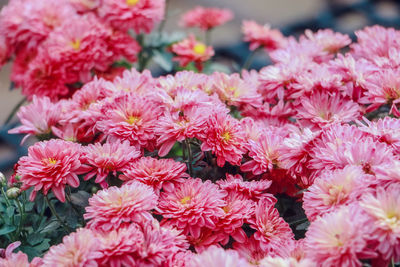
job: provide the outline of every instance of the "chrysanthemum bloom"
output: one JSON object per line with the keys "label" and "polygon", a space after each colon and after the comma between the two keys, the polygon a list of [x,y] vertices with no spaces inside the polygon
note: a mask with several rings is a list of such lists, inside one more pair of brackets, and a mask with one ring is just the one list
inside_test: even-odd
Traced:
{"label": "chrysanthemum bloom", "polygon": [[145,70],[141,73],[136,70],[137,69],[132,68],[131,70],[125,70],[121,76],[117,77],[113,80],[114,88],[118,91],[129,92],[133,92],[138,95],[145,96],[154,93],[156,85],[156,81],[152,76],[151,72],[149,70]]}
{"label": "chrysanthemum bloom", "polygon": [[182,17],[180,23],[184,27],[195,27],[199,28],[204,31],[206,31],[223,24],[233,19],[233,13],[228,9],[224,9],[198,6],[186,12]]}
{"label": "chrysanthemum bloom", "polygon": [[50,189],[61,202],[65,202],[65,186],[78,187],[79,185],[79,181],[78,174],[82,174],[86,171],[86,167],[82,165],[80,160],[82,147],[76,143],[55,139],[49,141],[39,142],[28,148],[28,156],[21,157],[19,161],[18,174],[20,176],[20,180],[23,184],[21,189],[24,190],[34,187],[30,197],[31,201],[33,201],[38,191],[42,191],[43,195],[47,195]]}
{"label": "chrysanthemum bloom", "polygon": [[[158,87],[166,92],[169,96],[174,96],[178,89],[182,89],[183,88],[189,91],[195,91],[199,89],[203,89],[204,85],[212,84],[212,80],[210,79],[208,75],[191,71],[180,71],[173,75],[162,76],[157,79]],[[205,89],[206,90],[201,90],[209,94],[209,91]]]}
{"label": "chrysanthemum bloom", "polygon": [[388,185],[394,183],[399,183],[400,185],[400,160],[397,159],[387,164],[383,164],[375,168],[376,170],[376,174],[377,182],[378,184],[383,186]]}
{"label": "chrysanthemum bloom", "polygon": [[201,71],[203,67],[202,63],[210,59],[214,54],[214,50],[211,46],[207,46],[207,45],[199,41],[197,41],[194,35],[190,35],[189,37],[179,42],[172,45],[171,50],[176,56],[171,60],[179,62],[182,67],[186,67],[189,63],[193,62],[198,70]]}
{"label": "chrysanthemum bloom", "polygon": [[341,48],[348,46],[351,42],[351,40],[349,36],[345,34],[334,32],[330,29],[325,29],[321,30],[318,30],[318,31],[314,33],[310,30],[306,30],[304,36],[300,37],[300,39],[304,37],[316,43],[320,46],[321,46],[323,50],[327,51],[330,53],[334,53],[338,52]]}
{"label": "chrysanthemum bloom", "polygon": [[265,192],[270,186],[272,182],[267,180],[255,181],[244,181],[242,176],[238,175],[233,175],[226,173],[226,180],[219,180],[216,182],[220,187],[222,189],[228,192],[232,192],[243,195],[248,199],[255,201],[257,201],[262,198],[268,196]]}
{"label": "chrysanthemum bloom", "polygon": [[124,175],[120,175],[120,179],[129,183],[132,181],[138,181],[142,183],[146,184],[152,187],[157,194],[159,194],[160,190],[164,187],[169,185],[170,183],[179,182],[183,179],[180,178],[185,178],[190,177],[186,172],[186,165],[182,163],[174,161],[173,159],[157,159],[150,157],[143,157],[129,165],[123,172]]}
{"label": "chrysanthemum bloom", "polygon": [[305,245],[307,257],[309,258],[319,266],[325,266],[329,267],[340,266],[361,266],[359,259],[368,259],[377,256],[371,249],[367,247],[367,239],[370,233],[370,228],[367,227],[367,219],[365,215],[361,214],[359,206],[345,206],[334,212],[329,213],[313,222],[311,224],[306,234]]}
{"label": "chrysanthemum bloom", "polygon": [[250,42],[250,50],[255,50],[260,47],[264,48],[269,51],[272,51],[276,49],[284,46],[286,42],[285,38],[280,31],[275,29],[271,29],[270,25],[266,24],[267,25],[260,25],[253,21],[244,20],[242,24],[242,31],[244,35],[244,42]]}
{"label": "chrysanthemum bloom", "polygon": [[263,267],[295,267],[293,266],[300,267],[317,267],[318,265],[314,262],[309,259],[302,259],[298,260],[294,258],[290,257],[274,257],[268,256],[266,257],[260,261],[258,266]]}
{"label": "chrysanthemum bloom", "polygon": [[400,184],[393,184],[385,188],[379,186],[376,190],[376,194],[370,192],[364,195],[361,200],[360,205],[364,211],[368,214],[369,218],[369,229],[368,233],[373,241],[378,243],[376,250],[380,253],[380,257],[387,261],[393,258],[394,262],[400,262],[400,198],[399,194],[400,190]]}
{"label": "chrysanthemum bloom", "polygon": [[160,22],[163,19],[165,10],[165,0],[103,0],[98,10],[99,17],[114,28],[126,31],[132,29],[138,34],[143,32],[146,33],[150,33],[156,23]]}
{"label": "chrysanthemum bloom", "polygon": [[119,188],[114,186],[100,191],[89,199],[89,206],[85,208],[86,212],[83,217],[87,220],[91,219],[87,224],[89,228],[98,230],[109,231],[112,229],[117,229],[133,222],[140,223],[144,223],[152,219],[152,215],[148,212],[156,207],[157,202],[157,198],[152,188],[139,182],[134,181]]}
{"label": "chrysanthemum bloom", "polygon": [[[141,51],[141,47],[139,43],[131,36],[127,32],[121,31],[117,31],[113,30],[109,35],[107,39],[108,49],[113,52],[116,60],[123,58],[131,62],[137,62],[137,57],[140,51]],[[106,70],[102,69],[103,73]]]}
{"label": "chrysanthemum bloom", "polygon": [[249,220],[250,226],[257,231],[254,234],[254,238],[260,242],[260,246],[262,250],[267,251],[272,255],[279,254],[280,250],[286,247],[289,241],[293,240],[294,236],[292,231],[288,224],[279,216],[279,212],[274,206],[276,201],[272,200],[269,198],[265,198],[260,200],[257,204],[255,208],[255,216]]}
{"label": "chrysanthemum bloom", "polygon": [[129,141],[124,141],[114,140],[116,141],[104,143],[103,145],[99,143],[90,144],[85,148],[82,157],[82,162],[93,168],[84,178],[86,180],[90,179],[95,176],[96,176],[95,182],[100,184],[104,188],[108,187],[108,184],[105,180],[111,172],[115,177],[117,175],[117,171],[123,171],[128,165],[132,161],[140,156],[140,152],[134,147],[130,145]]}
{"label": "chrysanthemum bloom", "polygon": [[153,149],[156,136],[154,130],[155,125],[160,114],[160,107],[148,98],[139,96],[133,93],[128,93],[117,97],[102,106],[101,111],[104,115],[100,118],[96,125],[98,129],[108,136],[111,137],[130,141],[131,145],[144,148]]}
{"label": "chrysanthemum bloom", "polygon": [[50,247],[49,251],[44,255],[43,260],[43,264],[46,266],[55,266],[66,267],[71,266],[82,267],[86,266],[91,267],[98,267],[96,260],[102,255],[98,251],[99,245],[99,241],[94,232],[88,229],[84,228],[80,228],[75,232],[63,237],[63,241],[61,244]]}
{"label": "chrysanthemum bloom", "polygon": [[226,75],[225,73],[215,72],[212,77],[214,81],[213,91],[217,93],[222,101],[228,105],[239,106],[244,104],[248,104],[257,107],[261,106],[261,95],[258,94],[257,89],[257,83],[251,83],[251,80],[247,80],[241,79],[239,74]]}
{"label": "chrysanthemum bloom", "polygon": [[300,107],[296,109],[298,113],[296,117],[300,120],[301,125],[308,127],[317,127],[322,128],[330,124],[341,122],[349,122],[358,119],[360,116],[360,108],[358,104],[350,100],[347,100],[341,97],[337,94],[329,95],[326,93],[315,92],[309,97],[301,98]]}
{"label": "chrysanthemum bloom", "polygon": [[1,36],[0,39],[0,71],[2,67],[5,64],[9,57],[11,52],[9,47],[8,46],[4,37],[5,36]]}
{"label": "chrysanthemum bloom", "polygon": [[8,132],[11,134],[27,134],[22,141],[23,143],[29,136],[36,135],[46,135],[51,133],[51,127],[56,125],[60,121],[61,117],[61,105],[58,103],[52,103],[48,97],[39,97],[33,96],[33,100],[29,105],[21,107],[18,112],[17,115],[22,125],[13,129]]}
{"label": "chrysanthemum bloom", "polygon": [[236,242],[233,243],[233,247],[239,254],[242,258],[246,259],[248,263],[258,266],[260,260],[267,256],[269,252],[264,250],[260,248],[260,244],[258,240],[254,239],[254,235],[253,234],[250,238],[246,238],[246,241],[242,243]]}
{"label": "chrysanthemum bloom", "polygon": [[233,250],[225,250],[222,248],[215,246],[211,246],[206,250],[199,254],[195,254],[192,259],[189,265],[191,267],[201,267],[205,266],[212,267],[249,267],[251,266],[245,259],[241,258],[237,252]]}
{"label": "chrysanthemum bloom", "polygon": [[356,166],[346,166],[343,170],[329,171],[324,172],[317,178],[304,194],[303,199],[303,207],[309,220],[314,220],[318,217],[335,210],[341,206],[350,204],[358,200],[367,189],[372,179],[362,171],[362,167]]}
{"label": "chrysanthemum bloom", "polygon": [[278,160],[280,155],[279,150],[283,140],[282,136],[272,131],[264,131],[260,136],[257,141],[250,140],[248,141],[249,157],[252,159],[241,166],[241,170],[245,172],[251,172],[255,175],[259,175],[268,171],[272,171],[273,167],[279,165]]}
{"label": "chrysanthemum bloom", "polygon": [[99,232],[97,236],[99,240],[99,247],[98,251],[101,255],[97,259],[98,266],[104,267],[109,266],[119,267],[130,266],[137,266],[137,261],[141,259],[139,255],[143,247],[145,242],[145,238],[143,233],[140,227],[137,224],[133,223],[126,227],[120,227],[116,229],[103,233]]}
{"label": "chrysanthemum bloom", "polygon": [[161,193],[157,209],[157,212],[163,216],[162,224],[174,226],[183,230],[183,234],[187,235],[189,234],[195,238],[199,237],[203,227],[211,229],[214,229],[218,219],[224,215],[223,207],[227,205],[223,198],[227,195],[227,193],[219,189],[218,186],[208,181],[203,183],[200,178],[194,179],[191,178],[186,180],[185,182],[172,187],[165,188],[165,192]]}
{"label": "chrysanthemum bloom", "polygon": [[83,13],[93,10],[99,7],[101,1],[99,0],[69,0],[69,1],[71,4],[78,12]]}
{"label": "chrysanthemum bloom", "polygon": [[211,150],[217,157],[217,162],[218,166],[223,167],[226,161],[234,165],[240,165],[242,157],[246,150],[244,146],[246,133],[241,128],[239,122],[228,114],[220,113],[214,113],[209,117],[206,130],[203,137],[199,139],[202,141],[201,148],[202,151],[207,151]]}
{"label": "chrysanthemum bloom", "polygon": [[17,241],[10,244],[5,248],[7,249],[0,249],[0,266],[3,267],[39,267],[43,264],[40,258],[35,257],[32,261],[33,262],[29,263],[28,258],[28,256],[24,253],[20,251],[16,253],[13,253],[13,250],[20,246],[21,242]]}
{"label": "chrysanthemum bloom", "polygon": [[186,251],[180,252],[179,252],[170,257],[168,264],[170,264],[167,266],[182,267],[188,267],[194,254],[194,253],[189,250]]}

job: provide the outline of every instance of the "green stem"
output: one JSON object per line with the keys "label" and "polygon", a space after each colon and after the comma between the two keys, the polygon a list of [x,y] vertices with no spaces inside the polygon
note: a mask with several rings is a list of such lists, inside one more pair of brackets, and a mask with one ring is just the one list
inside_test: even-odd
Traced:
{"label": "green stem", "polygon": [[192,165],[193,157],[191,148],[190,143],[191,142],[187,139],[185,139],[185,145],[187,149],[188,155],[188,164],[189,174],[192,178],[193,173],[193,169]]}
{"label": "green stem", "polygon": [[59,216],[56,211],[54,207],[51,203],[50,200],[49,200],[47,195],[45,195],[45,197],[47,204],[49,207],[52,213],[57,219],[60,223],[61,225],[67,233],[70,233],[71,231],[70,227],[67,225],[66,224]]}
{"label": "green stem", "polygon": [[17,238],[19,237],[22,229],[22,223],[23,223],[25,214],[23,209],[18,199],[15,199],[15,202],[19,211],[20,215],[19,226],[18,224],[17,233]]}
{"label": "green stem", "polygon": [[246,70],[250,68],[255,56],[259,49],[254,49],[256,50],[253,50],[247,58],[245,62],[241,68]]}
{"label": "green stem", "polygon": [[392,256],[391,263],[391,267],[395,267],[395,264],[394,259]]}
{"label": "green stem", "polygon": [[206,30],[205,33],[205,43],[206,45],[210,45],[211,43],[211,30]]}
{"label": "green stem", "polygon": [[19,102],[17,103],[15,107],[14,107],[4,123],[4,125],[8,124],[12,119],[19,109],[26,101],[28,99],[24,98]]}
{"label": "green stem", "polygon": [[11,203],[10,203],[5,191],[2,185],[1,187],[1,191],[3,195],[6,202],[7,207],[10,207],[11,205]]}

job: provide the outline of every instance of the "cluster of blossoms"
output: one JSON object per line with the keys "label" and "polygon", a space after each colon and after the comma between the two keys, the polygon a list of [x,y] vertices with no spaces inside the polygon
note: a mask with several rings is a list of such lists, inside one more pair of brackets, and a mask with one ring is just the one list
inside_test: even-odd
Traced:
{"label": "cluster of blossoms", "polygon": [[[400,58],[400,32],[378,26],[368,27],[357,32],[357,42],[353,43],[348,36],[328,30],[307,31],[297,39],[283,36],[278,30],[246,20],[242,29],[252,51],[261,48],[267,51],[273,63],[260,70],[229,74],[217,72],[210,75],[189,71],[154,78],[149,71],[126,70],[109,81],[101,77],[89,78],[82,88],[64,95],[55,87],[47,93],[26,92],[32,101],[17,113],[22,125],[9,132],[36,136],[43,141],[34,144],[16,166],[16,174],[22,190],[32,189],[31,202],[39,194],[48,195],[51,191],[60,202],[66,201],[66,189],[75,188],[87,180],[101,189],[89,198],[84,217],[86,225],[63,238],[62,243],[51,247],[42,258],[36,258],[30,263],[23,252],[11,253],[18,244],[12,244],[0,256],[0,263],[10,267],[17,262],[24,266],[219,266],[361,266],[365,261],[377,267],[400,261],[400,118]],[[81,25],[96,19],[95,27],[112,27],[114,33],[125,34],[127,27],[147,33],[162,14],[160,1],[119,1],[103,0],[100,4],[96,1],[72,1],[71,8]],[[73,16],[66,29],[61,25],[42,38],[32,34],[7,36],[6,42],[18,42],[24,36],[23,49],[14,51],[18,55],[38,42],[42,42],[33,61],[26,65],[32,68],[45,50],[59,56],[58,71],[80,77],[106,62],[97,62],[85,69],[91,57],[88,53],[101,54],[101,60],[106,60],[107,52],[98,52],[95,44],[90,43],[87,50],[83,49],[84,36],[70,44],[74,53],[56,54],[60,31],[64,40],[72,30]],[[171,47],[182,65],[193,62],[199,66],[213,54],[213,49],[191,37]],[[197,8],[183,18],[183,25],[208,30],[231,19],[232,14],[225,10]],[[281,204],[278,197],[283,194],[302,204],[309,226],[303,238],[295,235],[292,222],[288,222],[278,208]],[[97,35],[88,39],[99,42],[102,30],[88,27]],[[39,76],[32,76],[31,81],[42,84]],[[52,74],[51,82],[61,82]],[[14,0],[3,14],[13,7]],[[342,48],[348,48],[346,53],[340,53]],[[56,96],[66,96],[59,101]]]}

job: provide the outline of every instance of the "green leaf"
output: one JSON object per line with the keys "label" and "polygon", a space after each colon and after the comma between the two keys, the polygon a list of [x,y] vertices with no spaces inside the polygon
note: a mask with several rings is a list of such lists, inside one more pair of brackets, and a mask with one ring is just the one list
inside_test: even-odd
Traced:
{"label": "green leaf", "polygon": [[31,202],[27,203],[25,205],[25,211],[28,212],[32,211],[35,203]]}
{"label": "green leaf", "polygon": [[27,242],[31,245],[34,246],[42,242],[44,238],[44,235],[39,233],[34,233],[30,234],[27,238]]}
{"label": "green leaf", "polygon": [[10,217],[14,216],[15,211],[15,207],[13,206],[11,206],[7,208],[6,213],[8,217]]}
{"label": "green leaf", "polygon": [[46,233],[51,232],[59,228],[60,227],[60,223],[57,221],[53,221],[51,222],[43,228],[40,232],[42,233]]}
{"label": "green leaf", "polygon": [[310,225],[310,222],[307,221],[307,222],[302,223],[296,226],[296,230],[307,230]]}
{"label": "green leaf", "polygon": [[75,193],[72,193],[71,196],[71,202],[75,205],[80,207],[84,207],[88,206],[88,199],[89,199],[91,195],[85,191],[79,191]]}
{"label": "green leaf", "polygon": [[50,243],[50,239],[43,239],[43,241],[38,245],[34,247],[36,249],[40,251],[41,252],[46,251],[50,246],[49,241]]}
{"label": "green leaf", "polygon": [[16,227],[11,225],[6,225],[1,228],[0,229],[0,235],[5,235],[9,233],[14,232],[16,229]]}
{"label": "green leaf", "polygon": [[153,59],[161,68],[168,72],[172,71],[173,67],[172,57],[174,57],[169,53],[163,52],[157,51],[159,50],[154,50],[153,53],[154,54]]}

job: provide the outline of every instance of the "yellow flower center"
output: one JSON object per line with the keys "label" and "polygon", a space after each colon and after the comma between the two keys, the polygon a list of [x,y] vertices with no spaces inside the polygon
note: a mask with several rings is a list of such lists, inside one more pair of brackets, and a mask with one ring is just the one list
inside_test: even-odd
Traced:
{"label": "yellow flower center", "polygon": [[223,207],[224,212],[227,213],[231,210],[230,209],[228,206],[224,206],[226,207]]}
{"label": "yellow flower center", "polygon": [[190,196],[187,196],[183,198],[179,201],[183,204],[187,204],[187,201],[188,203],[191,199]]}
{"label": "yellow flower center", "polygon": [[81,41],[78,39],[75,40],[70,43],[70,44],[74,50],[79,50],[81,45]]}
{"label": "yellow flower center", "polygon": [[53,158],[48,158],[47,160],[49,164],[54,165],[57,163],[57,160]]}
{"label": "yellow flower center", "polygon": [[206,45],[202,43],[197,43],[193,48],[193,52],[199,55],[204,55],[207,49]]}
{"label": "yellow flower center", "polygon": [[129,116],[127,120],[126,121],[131,125],[135,124],[136,123],[140,120],[140,118],[136,116],[131,116],[133,115]]}
{"label": "yellow flower center", "polygon": [[231,138],[231,136],[229,132],[226,132],[221,135],[221,136],[224,141],[229,141]]}
{"label": "yellow flower center", "polygon": [[126,4],[129,6],[134,6],[140,1],[138,0],[126,0]]}

